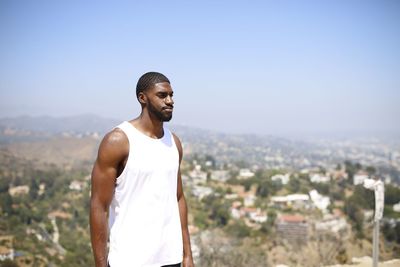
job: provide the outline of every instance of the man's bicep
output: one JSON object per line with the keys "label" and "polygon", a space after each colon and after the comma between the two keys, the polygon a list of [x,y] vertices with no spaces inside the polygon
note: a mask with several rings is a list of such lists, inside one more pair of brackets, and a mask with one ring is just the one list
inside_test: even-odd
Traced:
{"label": "man's bicep", "polygon": [[92,201],[96,201],[103,205],[108,206],[111,201],[114,192],[118,169],[121,163],[128,152],[126,136],[122,132],[114,131],[105,136],[99,147],[98,156],[94,165],[92,173]]}
{"label": "man's bicep", "polygon": [[113,194],[115,186],[115,182],[117,171],[116,167],[111,165],[106,165],[97,159],[92,172],[92,200],[97,202],[102,205],[108,206],[111,201]]}

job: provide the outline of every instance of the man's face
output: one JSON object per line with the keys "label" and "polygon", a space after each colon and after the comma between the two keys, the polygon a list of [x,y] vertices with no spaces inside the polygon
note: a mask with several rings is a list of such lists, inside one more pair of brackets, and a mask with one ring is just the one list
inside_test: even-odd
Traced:
{"label": "man's face", "polygon": [[147,106],[149,113],[157,117],[162,122],[170,121],[172,117],[173,107],[174,102],[172,98],[173,96],[173,91],[171,86],[168,82],[156,83],[152,88],[151,88],[144,92],[147,97],[148,101],[147,102]]}

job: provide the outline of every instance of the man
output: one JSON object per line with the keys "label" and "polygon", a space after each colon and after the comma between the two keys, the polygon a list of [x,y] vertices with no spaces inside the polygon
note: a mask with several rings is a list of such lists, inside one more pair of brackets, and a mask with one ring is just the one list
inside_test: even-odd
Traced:
{"label": "man", "polygon": [[[142,109],[141,114],[134,120],[122,123],[104,137],[100,145],[97,158],[92,171],[92,180],[90,218],[91,238],[96,267],[149,267],[176,266],[193,267],[193,263],[187,221],[187,210],[186,201],[183,193],[180,169],[180,165],[182,158],[182,148],[181,143],[177,136],[163,127],[163,123],[171,119],[173,110],[173,91],[167,77],[160,73],[150,72],[143,75],[137,83],[136,94]],[[107,242],[109,238],[109,251],[107,254]]]}

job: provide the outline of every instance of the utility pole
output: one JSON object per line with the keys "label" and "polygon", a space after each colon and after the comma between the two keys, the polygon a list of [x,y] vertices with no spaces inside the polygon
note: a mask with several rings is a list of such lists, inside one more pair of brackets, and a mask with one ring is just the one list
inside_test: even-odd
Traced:
{"label": "utility pole", "polygon": [[380,220],[381,220],[383,216],[384,202],[384,183],[380,180],[369,179],[365,179],[363,184],[365,188],[372,190],[374,190],[375,200],[375,210],[374,219],[373,242],[373,267],[378,267],[379,255],[379,238]]}

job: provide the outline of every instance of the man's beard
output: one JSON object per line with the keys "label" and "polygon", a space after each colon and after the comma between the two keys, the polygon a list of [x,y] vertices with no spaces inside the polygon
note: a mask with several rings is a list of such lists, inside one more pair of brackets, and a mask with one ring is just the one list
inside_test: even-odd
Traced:
{"label": "man's beard", "polygon": [[157,117],[157,119],[163,122],[167,122],[171,120],[172,118],[172,112],[167,114],[162,112],[162,110],[160,111],[155,108],[151,103],[152,102],[148,102],[148,109],[150,113],[156,117]]}

